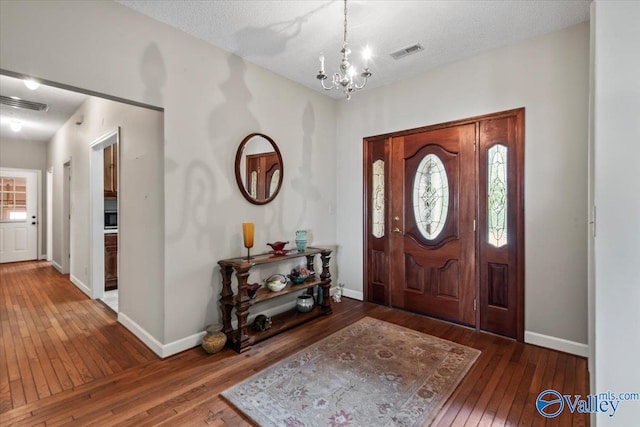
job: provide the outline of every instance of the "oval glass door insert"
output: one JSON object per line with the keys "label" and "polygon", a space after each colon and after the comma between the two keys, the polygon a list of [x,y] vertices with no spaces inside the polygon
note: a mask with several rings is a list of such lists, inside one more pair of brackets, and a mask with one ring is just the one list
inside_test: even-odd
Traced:
{"label": "oval glass door insert", "polygon": [[422,160],[418,166],[414,179],[413,188],[413,203],[415,220],[419,230],[423,237],[428,240],[432,240],[436,239],[443,229],[447,219],[449,203],[449,183],[444,165],[440,158],[434,154],[428,154]]}

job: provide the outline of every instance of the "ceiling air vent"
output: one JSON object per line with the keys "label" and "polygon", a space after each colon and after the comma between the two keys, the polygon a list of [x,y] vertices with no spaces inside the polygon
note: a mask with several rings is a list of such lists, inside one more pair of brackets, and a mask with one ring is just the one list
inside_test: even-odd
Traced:
{"label": "ceiling air vent", "polygon": [[46,104],[40,103],[32,101],[25,100],[15,97],[8,97],[0,94],[0,103],[4,105],[10,106],[16,108],[26,109],[36,111],[41,111],[46,112],[50,107]]}
{"label": "ceiling air vent", "polygon": [[424,50],[423,46],[419,44],[415,44],[415,45],[410,46],[391,53],[390,56],[396,60],[398,60],[407,56]]}

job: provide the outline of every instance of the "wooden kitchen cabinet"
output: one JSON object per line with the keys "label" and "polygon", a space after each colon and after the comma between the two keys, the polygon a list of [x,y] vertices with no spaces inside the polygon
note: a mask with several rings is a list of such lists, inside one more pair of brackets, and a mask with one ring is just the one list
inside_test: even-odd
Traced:
{"label": "wooden kitchen cabinet", "polygon": [[110,199],[114,199],[118,197],[118,144],[116,143],[109,146],[104,149],[104,197]]}
{"label": "wooden kitchen cabinet", "polygon": [[105,234],[105,291],[117,289],[118,279],[118,233],[112,233],[110,234]]}

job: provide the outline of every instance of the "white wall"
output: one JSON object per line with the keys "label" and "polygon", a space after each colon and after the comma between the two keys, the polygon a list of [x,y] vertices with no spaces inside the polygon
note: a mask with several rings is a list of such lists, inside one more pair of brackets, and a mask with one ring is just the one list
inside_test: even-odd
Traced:
{"label": "white wall", "polygon": [[[163,186],[163,113],[152,110],[94,97],[90,97],[55,134],[48,146],[48,166],[53,168],[53,221],[54,261],[61,265],[63,230],[63,165],[71,158],[72,177],[71,184],[71,279],[79,286],[90,289],[91,248],[90,217],[90,144],[100,137],[121,127],[119,174],[120,178],[119,199],[119,311],[154,336],[162,336],[164,301],[162,289],[162,270],[151,266],[163,265],[164,220],[162,212],[164,203]],[[82,125],[76,125],[76,118],[82,116]]]}
{"label": "white wall", "polygon": [[[593,7],[595,21],[594,92],[594,138],[596,227],[595,250],[595,392],[640,392],[640,370],[639,366],[640,342],[640,247],[640,198],[638,190],[640,175],[638,164],[640,157],[640,57],[639,53],[640,27],[640,3],[624,1],[597,1]],[[614,417],[602,413],[597,416],[598,426],[637,425],[640,415],[640,401],[621,402]]]}
{"label": "white wall", "polygon": [[[331,215],[335,202],[335,102],[323,95],[291,82],[219,49],[112,2],[2,2],[0,12],[0,65],[5,69],[165,108],[164,185],[165,242],[159,245],[164,254],[164,263],[140,264],[140,274],[148,271],[157,292],[164,298],[162,322],[145,329],[155,341],[165,345],[163,355],[197,344],[198,333],[208,324],[219,321],[218,295],[221,287],[217,260],[242,254],[241,221],[253,221],[256,225],[256,250],[268,249],[264,243],[277,240],[293,240],[295,229],[310,229],[311,245],[335,244],[335,218]],[[265,206],[250,205],[236,187],[233,164],[237,146],[246,135],[253,132],[265,133],[276,140],[284,160],[283,188],[275,201]],[[148,171],[139,168],[135,175],[144,182]]]}
{"label": "white wall", "polygon": [[589,40],[589,24],[584,23],[559,32],[528,40],[440,68],[414,78],[380,88],[359,93],[348,102],[339,103],[337,118],[337,225],[340,279],[351,294],[358,295],[363,291],[362,262],[362,227],[353,225],[362,223],[362,167],[363,137],[408,129],[525,106],[525,330],[552,338],[543,337],[546,345],[558,344],[554,337],[570,341],[568,350],[586,354],[587,332],[587,151]]}
{"label": "white wall", "polygon": [[46,254],[47,240],[47,226],[45,218],[46,212],[46,166],[47,146],[46,142],[22,140],[19,140],[2,136],[0,139],[0,167],[41,170],[40,197],[41,211],[43,216],[39,220],[39,235],[41,236],[38,257]]}

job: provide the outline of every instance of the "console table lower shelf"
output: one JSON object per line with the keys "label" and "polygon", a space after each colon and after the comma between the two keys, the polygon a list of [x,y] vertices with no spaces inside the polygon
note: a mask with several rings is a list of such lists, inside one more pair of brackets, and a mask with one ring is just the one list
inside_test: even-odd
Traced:
{"label": "console table lower shelf", "polygon": [[[326,311],[321,307],[315,307],[310,312],[304,313],[300,312],[295,308],[289,310],[278,314],[272,317],[272,326],[268,329],[264,331],[258,331],[249,327],[247,331],[249,338],[248,344],[252,345],[299,325],[324,315],[330,314],[331,310]],[[230,343],[236,351],[240,352],[241,350],[239,341]],[[238,338],[238,330],[233,330],[233,336]]]}

